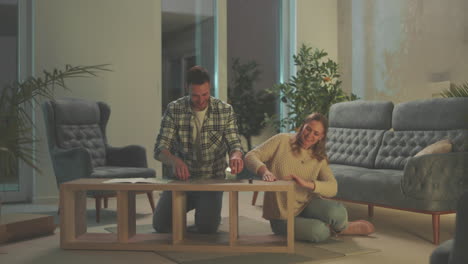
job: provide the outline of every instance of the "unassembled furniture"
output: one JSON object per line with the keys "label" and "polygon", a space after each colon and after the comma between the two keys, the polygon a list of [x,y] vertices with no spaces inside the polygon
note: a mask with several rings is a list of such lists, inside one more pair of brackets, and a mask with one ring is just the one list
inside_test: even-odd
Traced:
{"label": "unassembled furniture", "polygon": [[[61,248],[66,249],[134,250],[149,251],[159,250],[178,251],[196,251],[255,252],[294,252],[294,214],[293,210],[294,192],[294,183],[290,181],[278,181],[274,182],[254,181],[250,183],[246,180],[204,180],[187,182],[175,181],[159,184],[148,184],[102,183],[104,179],[79,179],[61,184],[60,188],[61,210],[61,219],[60,234]],[[288,214],[287,229],[287,238],[271,234],[261,235],[245,235],[239,236],[238,215],[238,191],[272,191],[287,192]],[[224,191],[229,192],[229,236],[225,237],[221,234],[186,234],[186,191]],[[173,197],[173,234],[152,233],[148,234],[137,234],[135,219],[135,191],[154,191],[156,190],[171,190]],[[117,192],[117,234],[87,233],[86,219],[83,213],[86,209],[85,197],[85,191],[98,189]]]}
{"label": "unassembled furniture", "polygon": [[[143,147],[135,145],[120,147],[111,147],[107,142],[106,127],[110,114],[110,107],[105,103],[78,99],[67,98],[44,102],[43,107],[49,150],[58,186],[63,183],[72,180],[82,178],[155,178],[155,171],[147,167],[146,153]],[[100,217],[101,199],[104,199],[104,207],[107,207],[107,197],[115,197],[115,192],[95,190],[87,194],[95,199],[96,211],[96,221],[99,222]],[[152,193],[146,192],[151,207],[154,211],[154,205]]]}

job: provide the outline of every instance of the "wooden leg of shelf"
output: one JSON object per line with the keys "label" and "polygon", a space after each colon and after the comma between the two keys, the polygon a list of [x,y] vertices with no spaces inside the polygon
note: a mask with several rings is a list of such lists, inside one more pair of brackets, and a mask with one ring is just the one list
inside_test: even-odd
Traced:
{"label": "wooden leg of shelf", "polygon": [[172,191],[172,208],[173,220],[172,218],[173,244],[177,244],[184,240],[186,225],[186,193],[183,191]]}
{"label": "wooden leg of shelf", "polygon": [[61,209],[60,218],[60,227],[61,245],[63,248],[65,244],[74,240],[80,235],[85,234],[87,229],[86,216],[86,191],[80,191],[74,192],[61,187],[60,194],[60,203],[63,207]]}
{"label": "wooden leg of shelf", "polygon": [[118,232],[118,238],[119,242],[127,242],[129,238],[135,235],[136,231],[136,209],[135,192],[129,191],[117,191],[117,212],[118,218],[117,216],[118,222],[117,226]]}
{"label": "wooden leg of shelf", "polygon": [[230,236],[230,245],[233,246],[237,244],[238,234],[238,191],[230,191],[229,206],[230,214],[229,212]]}
{"label": "wooden leg of shelf", "polygon": [[287,210],[288,214],[287,225],[287,244],[288,252],[290,253],[294,253],[294,198],[295,200],[294,190],[292,186],[291,188],[287,193]]}

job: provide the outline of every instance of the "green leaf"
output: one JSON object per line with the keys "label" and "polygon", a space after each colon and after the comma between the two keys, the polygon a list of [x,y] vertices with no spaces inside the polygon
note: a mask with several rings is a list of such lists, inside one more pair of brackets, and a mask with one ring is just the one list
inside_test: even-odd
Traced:
{"label": "green leaf", "polygon": [[17,173],[18,161],[20,160],[40,173],[36,158],[31,147],[33,143],[38,142],[37,138],[33,137],[32,132],[34,125],[31,117],[25,107],[32,107],[34,102],[39,106],[42,99],[49,99],[53,100],[55,89],[58,87],[67,90],[65,80],[70,78],[91,77],[95,77],[99,73],[103,71],[111,71],[108,64],[99,64],[101,65],[81,66],[76,66],[66,65],[64,70],[60,69],[54,69],[51,71],[44,70],[42,76],[30,77],[23,81],[4,85],[0,97],[0,177],[9,177]]}

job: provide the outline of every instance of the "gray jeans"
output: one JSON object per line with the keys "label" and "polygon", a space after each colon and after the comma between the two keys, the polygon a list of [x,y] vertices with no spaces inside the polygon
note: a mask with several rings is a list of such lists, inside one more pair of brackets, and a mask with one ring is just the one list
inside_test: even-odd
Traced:
{"label": "gray jeans", "polygon": [[[348,221],[347,210],[341,203],[331,200],[322,199],[316,198],[311,201],[298,216],[295,217],[294,231],[296,240],[303,240],[311,242],[318,242],[323,241],[329,238],[331,234],[330,228],[337,233],[343,230],[347,227]],[[287,221],[279,219],[271,219],[270,224],[273,232],[278,235],[287,235]]]}
{"label": "gray jeans", "polygon": [[[195,225],[199,233],[213,233],[217,232],[221,219],[221,213],[223,192],[215,191],[194,191],[192,192],[187,192],[187,212],[191,210],[195,209]],[[160,233],[168,233],[172,232],[172,191],[163,191],[158,202],[153,218],[153,226],[156,231]]]}

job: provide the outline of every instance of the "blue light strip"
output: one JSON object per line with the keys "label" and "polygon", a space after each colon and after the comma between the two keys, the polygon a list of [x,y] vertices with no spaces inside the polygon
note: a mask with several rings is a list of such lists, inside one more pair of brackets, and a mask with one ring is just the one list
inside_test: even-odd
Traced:
{"label": "blue light strip", "polygon": [[[290,0],[286,2],[282,1],[278,4],[280,5],[279,18],[280,23],[279,46],[279,52],[278,50],[279,58],[279,72],[278,79],[279,83],[283,83],[289,81],[290,77],[296,73],[296,69],[292,57],[296,50],[296,0]],[[281,120],[285,117],[288,110],[286,105],[279,100],[279,116]],[[280,132],[290,132],[286,129],[281,127]],[[280,98],[283,96],[280,93]]]}
{"label": "blue light strip", "polygon": [[215,98],[219,98],[219,39],[218,41],[219,33],[219,27],[218,8],[217,1],[213,0],[213,4],[214,26],[214,54],[213,59],[214,57],[213,78],[213,87],[214,91],[213,92]]}

